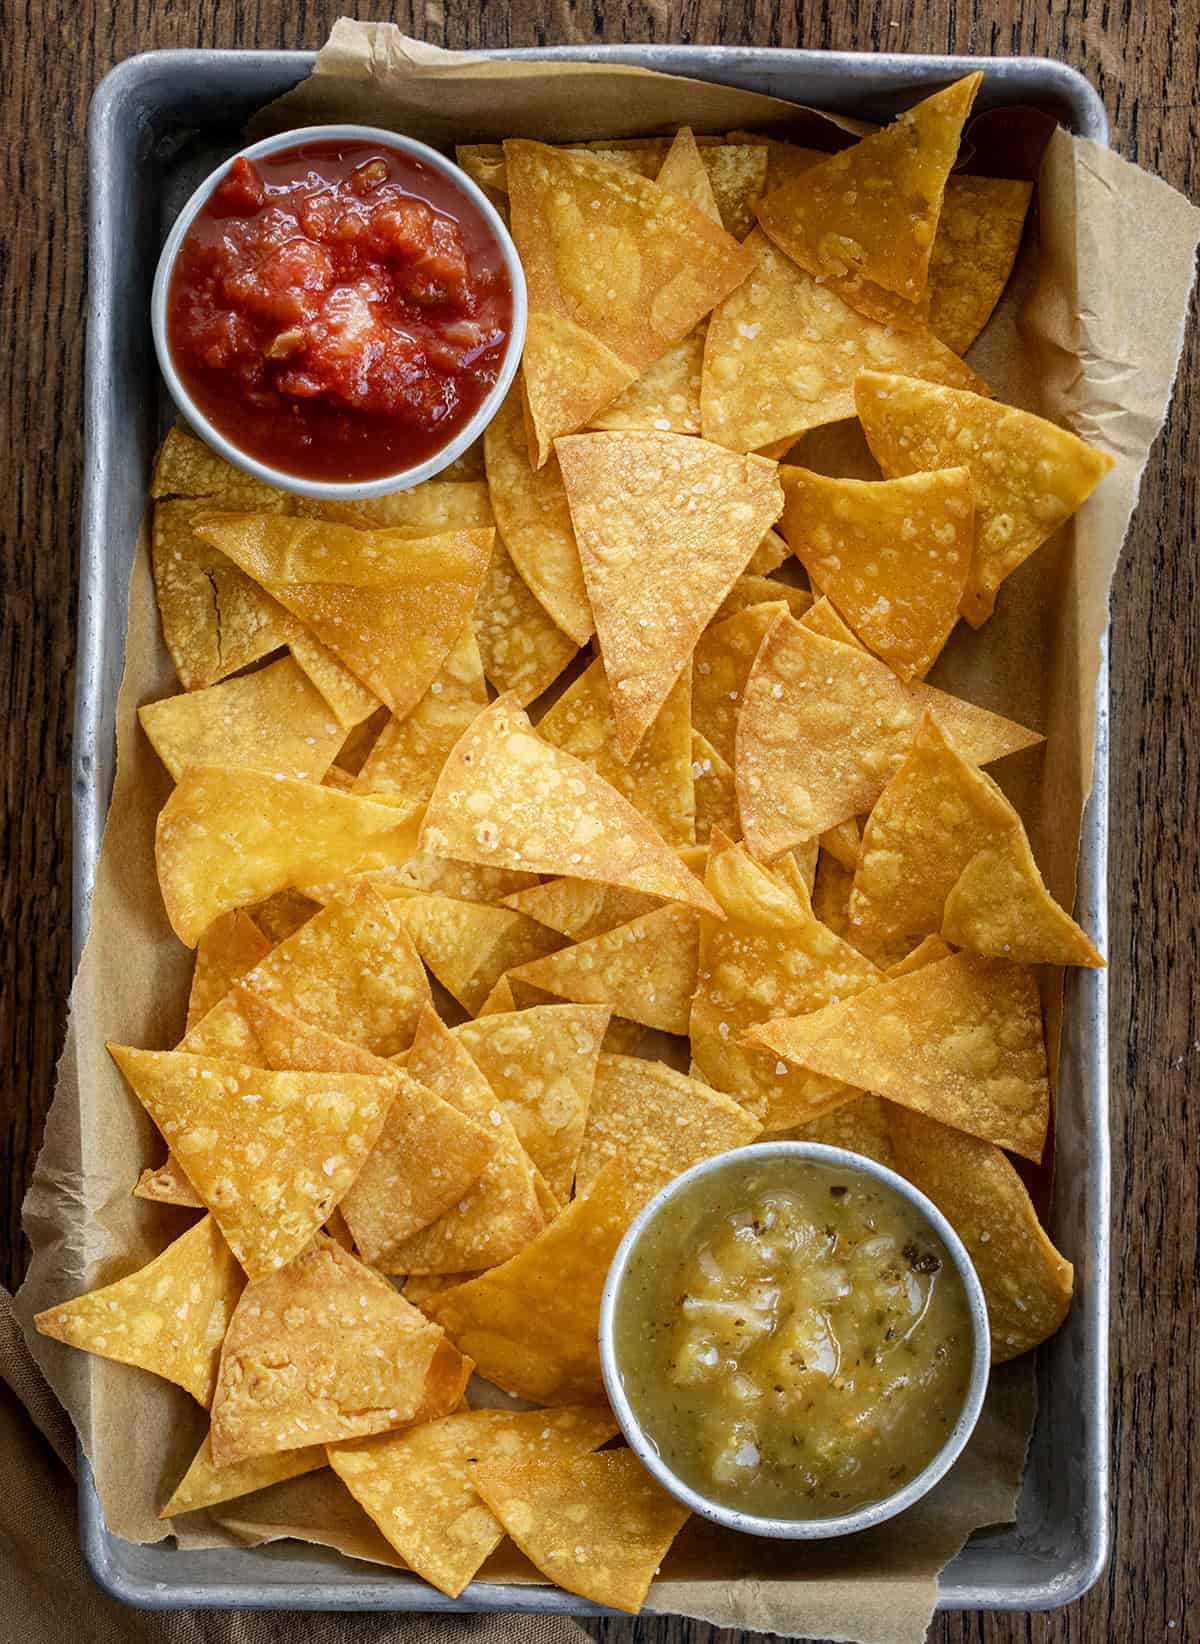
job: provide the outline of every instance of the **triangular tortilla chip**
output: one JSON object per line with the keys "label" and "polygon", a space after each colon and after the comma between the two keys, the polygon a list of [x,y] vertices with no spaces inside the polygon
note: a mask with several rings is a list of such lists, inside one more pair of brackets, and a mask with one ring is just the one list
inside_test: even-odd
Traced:
{"label": "triangular tortilla chip", "polygon": [[[908,304],[919,304],[925,296],[931,251],[937,231],[946,182],[958,154],[963,126],[983,76],[976,71],[904,112],[889,125],[827,159],[763,199],[755,211],[769,236],[801,267],[829,282],[842,296],[868,314],[880,312],[874,291],[897,295]],[[895,317],[888,307],[883,317]]]}
{"label": "triangular tortilla chip", "polygon": [[469,618],[492,551],[493,533],[489,530],[447,532],[425,538],[272,515],[211,514],[196,526],[200,535],[231,558],[316,634],[398,717],[407,713],[423,697]]}
{"label": "triangular tortilla chip", "polygon": [[500,693],[512,693],[522,706],[534,701],[554,682],[575,656],[579,647],[558,628],[520,575],[498,533],[492,556],[477,598],[474,614],[475,631],[486,676]]}
{"label": "triangular tortilla chip", "polygon": [[698,948],[698,916],[694,910],[670,903],[610,931],[520,967],[512,976],[568,1000],[609,1005],[616,1014],[672,1034],[687,1034],[690,1002],[695,989]]}
{"label": "triangular tortilla chip", "polygon": [[702,374],[701,403],[704,438],[735,450],[780,454],[806,431],[855,415],[854,382],[862,369],[899,369],[918,377],[986,393],[986,385],[925,328],[898,330],[862,315],[831,288],[800,268],[756,230],[745,244],[756,260],[754,273],[717,308],[709,321]]}
{"label": "triangular tortilla chip", "polygon": [[160,812],[156,830],[156,859],[160,886],[170,922],[183,943],[193,947],[204,930],[221,914],[296,884],[401,865],[414,853],[416,822],[391,807],[319,785],[241,769],[209,766],[188,768]]}
{"label": "triangular tortilla chip", "polygon": [[712,625],[700,638],[693,657],[692,725],[731,767],[735,762],[736,728],[746,682],[765,635],[777,617],[788,608],[781,594],[773,603],[749,607]]}
{"label": "triangular tortilla chip", "polygon": [[540,873],[588,879],[709,908],[708,894],[641,814],[586,764],[534,736],[527,717],[510,697],[501,697],[480,715],[450,754],[425,814],[419,848],[458,859]]}
{"label": "triangular tortilla chip", "polygon": [[993,1362],[1002,1363],[1031,1349],[1059,1329],[1069,1308],[1073,1290],[1073,1270],[1047,1237],[1019,1175],[998,1147],[910,1110],[889,1105],[890,1125],[897,1168],[936,1204],[964,1242],[983,1288],[988,1311]]}
{"label": "triangular tortilla chip", "polygon": [[596,1072],[597,1059],[610,1016],[609,1010],[590,1004],[550,1004],[503,1015],[494,1015],[461,1025],[452,1031],[487,1081],[524,1148],[559,1204],[569,1198]]}
{"label": "triangular tortilla chip", "polygon": [[659,711],[705,627],[783,507],[775,466],[762,459],[738,456],[708,443],[673,434],[627,432],[588,434],[561,440],[557,446],[612,700],[621,752],[627,760]]}
{"label": "triangular tortilla chip", "polygon": [[275,487],[246,473],[216,454],[208,445],[178,425],[169,430],[158,451],[149,489],[150,497],[228,498],[231,506],[268,510],[275,506],[285,510],[294,499]]}
{"label": "triangular tortilla chip", "polygon": [[318,1470],[328,1465],[324,1445],[318,1445],[261,1456],[252,1456],[231,1466],[217,1467],[212,1458],[211,1434],[206,1434],[198,1452],[159,1515],[163,1519],[217,1505],[265,1488],[271,1485]]}
{"label": "triangular tortilla chip", "polygon": [[507,976],[502,976],[497,981],[476,1013],[476,1019],[498,1014],[506,1014],[518,1009],[510,981]]}
{"label": "triangular tortilla chip", "polygon": [[114,1060],[172,1148],[194,1188],[212,1212],[231,1249],[252,1278],[264,1277],[295,1257],[322,1224],[352,1182],[377,1139],[396,1089],[393,1076],[280,1071],[177,1052],[150,1052],[110,1044]]}
{"label": "triangular tortilla chip", "polygon": [[531,141],[508,141],[504,146],[513,236],[525,271],[531,313],[522,368],[537,445],[535,461],[541,467],[555,438],[581,427],[682,337],[746,274],[751,265],[739,244],[686,200],[635,174],[619,171],[590,154],[566,153]]}
{"label": "triangular tortilla chip", "polygon": [[567,1462],[541,1460],[514,1465],[483,1464],[474,1480],[477,1490],[513,1541],[548,1580],[590,1601],[637,1614],[666,1554],[691,1512],[657,1483],[629,1449],[584,1456]]}
{"label": "triangular tortilla chip", "polygon": [[861,845],[861,835],[857,818],[849,818],[821,834],[819,842],[821,849],[825,850],[852,873],[857,866]]}
{"label": "triangular tortilla chip", "polygon": [[961,614],[976,628],[990,616],[1000,584],[1076,511],[1113,466],[1115,459],[1033,413],[958,389],[873,370],[863,371],[855,383],[856,408],[872,452],[887,479],[960,464],[970,469],[974,490],[976,532]]}
{"label": "triangular tortilla chip", "polygon": [[961,953],[885,981],[810,1015],[771,1021],[753,1029],[751,1036],[789,1062],[844,1080],[1037,1161],[1042,1152],[1049,1112],[1047,1065],[1040,1002],[1032,971],[1010,962]]}
{"label": "triangular tortilla chip", "polygon": [[205,1216],[149,1263],[121,1280],[36,1314],[34,1322],[39,1333],[91,1353],[152,1372],[180,1386],[206,1408],[212,1400],[222,1342],[246,1280],[212,1216]]}
{"label": "triangular tortilla chip", "polygon": [[476,1493],[472,1481],[481,1463],[507,1465],[540,1459],[561,1461],[589,1452],[615,1435],[619,1426],[607,1410],[571,1406],[556,1410],[519,1412],[495,1409],[468,1410],[406,1432],[329,1448],[329,1460],[339,1477],[411,1569],[441,1591],[457,1598],[506,1533]]}
{"label": "triangular tortilla chip", "polygon": [[150,1202],[169,1204],[184,1208],[203,1209],[205,1205],[187,1179],[186,1174],[172,1154],[168,1152],[167,1160],[157,1169],[147,1168],[142,1170],[133,1194]]}
{"label": "triangular tortilla chip", "polygon": [[794,467],[781,470],[786,502],[781,528],[814,584],[838,608],[858,637],[904,681],[925,678],[957,622],[972,550],[974,530],[973,487],[970,472],[962,466],[880,482],[833,478]]}
{"label": "triangular tortilla chip", "polygon": [[653,910],[659,903],[656,898],[641,893],[570,878],[551,879],[505,898],[505,904],[522,912],[578,943],[614,928]]}
{"label": "triangular tortilla chip", "polygon": [[238,909],[221,916],[208,927],[197,942],[195,963],[189,995],[185,1031],[190,1030],[223,998],[236,981],[257,965],[270,951],[272,944],[245,910]]}
{"label": "triangular tortilla chip", "polygon": [[813,596],[811,592],[768,576],[745,574],[737,579],[712,619],[715,624],[745,609],[765,604],[783,602],[794,617],[801,618],[813,605]]}
{"label": "triangular tortilla chip", "polygon": [[690,127],[681,126],[677,131],[657,174],[657,181],[660,186],[690,202],[711,221],[720,224],[721,218],[709,176]]}
{"label": "triangular tortilla chip", "polygon": [[866,647],[840,616],[831,602],[823,596],[818,598],[806,613],[798,619],[802,627],[819,636],[864,652]]}
{"label": "triangular tortilla chip", "polygon": [[954,175],[948,179],[937,234],[933,244],[928,277],[928,323],[932,332],[958,355],[965,354],[985,326],[1003,292],[1019,250],[1024,221],[1032,193],[1032,184],[1022,180]]}
{"label": "triangular tortilla chip", "polygon": [[1106,963],[1083,931],[1049,893],[1037,867],[1025,830],[1019,826],[992,847],[978,851],[963,869],[945,901],[941,930],[947,941],[987,956],[1008,958],[1021,963],[1102,967]]}
{"label": "triangular tortilla chip", "polygon": [[322,902],[346,893],[347,884],[368,883],[383,899],[393,901],[405,899],[415,892],[453,897],[458,899],[493,904],[502,902],[505,898],[538,882],[536,875],[489,868],[436,857],[418,851],[399,868],[352,879],[332,882],[329,886],[309,887],[315,895],[319,891]]}
{"label": "triangular tortilla chip", "polygon": [[618,729],[603,661],[598,657],[560,696],[538,723],[537,732],[544,740],[588,763],[647,818],[670,845],[691,843],[694,836],[694,798],[692,788],[690,749],[691,723],[691,668],[688,662],[629,760],[623,758],[618,745]]}
{"label": "triangular tortilla chip", "polygon": [[416,539],[462,530],[485,529],[494,524],[487,487],[479,478],[468,482],[454,481],[443,472],[441,477],[420,483],[408,490],[350,500],[291,498],[289,512],[337,524],[346,524],[361,529],[395,531]]}
{"label": "triangular tortilla chip", "polygon": [[1042,740],[1013,722],[923,684],[903,685],[886,665],[862,651],[822,638],[786,615],[779,617],[764,641],[749,678],[737,733],[736,779],[743,830],[751,850],[764,861],[870,808],[908,753],[926,709],[934,713],[951,742],[975,763],[986,763]]}
{"label": "triangular tortilla chip", "polygon": [[536,1239],[510,1261],[458,1287],[429,1298],[425,1306],[459,1348],[475,1361],[479,1374],[512,1395],[547,1404],[564,1404],[602,1394],[598,1346],[599,1305],[607,1270],[629,1220],[622,1162],[614,1159],[597,1177],[589,1194],[576,1197]]}
{"label": "triangular tortilla chip", "polygon": [[588,641],[594,626],[561,474],[553,454],[539,470],[530,463],[518,380],[484,434],[489,489],[498,531],[519,573],[558,627],[580,646]]}
{"label": "triangular tortilla chip", "polygon": [[[777,528],[773,528],[766,533],[748,564],[745,576],[767,578],[787,561],[789,553],[788,545]],[[792,588],[791,593],[800,591]]]}
{"label": "triangular tortilla chip", "polygon": [[714,828],[734,838],[740,831],[733,770],[707,739],[696,731],[692,732],[692,770],[695,798],[695,830],[698,843],[707,843]]}
{"label": "triangular tortilla chip", "polygon": [[597,430],[652,430],[697,436],[701,433],[701,380],[707,321],[702,321],[684,339],[669,350],[590,422],[590,427]]}
{"label": "triangular tortilla chip", "polygon": [[440,672],[423,697],[404,718],[389,720],[370,749],[355,779],[353,791],[364,796],[382,794],[403,811],[413,811],[427,802],[448,752],[488,698],[482,663],[472,624],[467,624],[443,663]]}
{"label": "triangular tortilla chip", "polygon": [[227,1466],[246,1458],[387,1431],[412,1418],[421,1407],[427,1378],[443,1334],[381,1278],[321,1234],[287,1266],[246,1287],[226,1334],[212,1410],[212,1455],[217,1466]]}
{"label": "triangular tortilla chip", "polygon": [[891,1115],[903,1111],[883,1098],[867,1094],[860,1094],[816,1118],[781,1134],[788,1140],[809,1141],[841,1148],[870,1158],[890,1169],[899,1169],[892,1138]]}
{"label": "triangular tortilla chip", "polygon": [[292,618],[288,644],[294,660],[326,702],[340,725],[349,730],[372,716],[382,705],[379,696],[358,678],[333,651],[297,620]]}
{"label": "triangular tortilla chip", "polygon": [[256,904],[249,906],[246,910],[263,931],[272,945],[282,942],[317,912],[320,905],[297,890],[289,888],[276,893]]}
{"label": "triangular tortilla chip", "polygon": [[409,932],[417,952],[436,978],[471,1015],[475,1014],[499,978],[509,970],[559,947],[559,939],[542,925],[511,909],[435,895],[417,895],[392,902],[393,912]]}
{"label": "triangular tortilla chip", "polygon": [[624,1157],[629,1210],[634,1213],[662,1187],[701,1159],[754,1141],[763,1127],[747,1109],[708,1084],[681,1074],[664,1063],[635,1056],[601,1055],[578,1168],[577,1190],[586,1194],[604,1166],[615,1157]]}

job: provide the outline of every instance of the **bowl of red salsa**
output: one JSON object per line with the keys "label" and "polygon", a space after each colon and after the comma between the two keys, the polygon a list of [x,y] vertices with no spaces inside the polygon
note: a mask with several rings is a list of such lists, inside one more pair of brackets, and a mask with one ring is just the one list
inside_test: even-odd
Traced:
{"label": "bowl of red salsa", "polygon": [[512,382],[524,342],[526,299],[521,264],[504,223],[482,191],[455,164],[421,142],[371,127],[339,125],[282,133],[242,150],[197,188],[172,228],[159,261],[152,298],[152,326],[161,369],[177,406],[196,431],[232,464],[287,491],[315,497],[357,498],[406,489],[448,467],[484,431]]}

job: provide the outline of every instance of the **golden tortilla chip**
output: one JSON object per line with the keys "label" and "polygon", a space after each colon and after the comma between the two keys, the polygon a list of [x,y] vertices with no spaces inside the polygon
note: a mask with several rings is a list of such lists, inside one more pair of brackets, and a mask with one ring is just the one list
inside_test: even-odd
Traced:
{"label": "golden tortilla chip", "polygon": [[216,919],[198,940],[189,998],[185,1032],[195,1026],[238,980],[262,960],[271,949],[272,944],[245,910],[237,909]]}
{"label": "golden tortilla chip", "polygon": [[857,818],[850,817],[820,835],[820,847],[851,872],[857,867],[861,845],[861,836]]}
{"label": "golden tortilla chip", "polygon": [[85,1351],[149,1371],[180,1386],[206,1408],[212,1400],[222,1342],[246,1280],[212,1216],[205,1216],[144,1267],[113,1283],[38,1313],[33,1321],[39,1333]]}
{"label": "golden tortilla chip", "polygon": [[507,976],[502,976],[497,981],[475,1015],[477,1019],[497,1014],[506,1014],[518,1009],[510,981]]}
{"label": "golden tortilla chip", "polygon": [[319,1444],[299,1449],[261,1456],[253,1456],[231,1466],[217,1467],[212,1458],[211,1434],[206,1434],[197,1454],[159,1515],[163,1519],[217,1505],[265,1488],[273,1484],[319,1470],[328,1464],[324,1446]]}
{"label": "golden tortilla chip", "polygon": [[1103,967],[1105,962],[1084,932],[1049,893],[1038,870],[1028,838],[1019,825],[990,848],[979,850],[965,866],[945,900],[941,929],[948,942],[987,956],[1008,958],[1020,963]]}
{"label": "golden tortilla chip", "polygon": [[957,159],[962,129],[983,76],[976,71],[901,114],[894,122],[814,166],[758,203],[756,214],[764,230],[800,267],[828,282],[844,298],[867,314],[896,320],[896,306],[878,300],[878,293],[896,295],[909,305],[919,305],[926,296],[931,251],[937,231],[947,179]]}
{"label": "golden tortilla chip", "polygon": [[556,1410],[520,1412],[495,1409],[468,1410],[406,1432],[348,1445],[330,1446],[329,1461],[340,1478],[410,1568],[444,1593],[457,1598],[506,1533],[473,1489],[473,1479],[481,1464],[508,1466],[535,1460],[565,1461],[594,1449],[615,1435],[619,1426],[607,1410],[570,1406]]}
{"label": "golden tortilla chip", "polygon": [[693,657],[692,725],[731,767],[735,762],[736,728],[745,686],[765,635],[777,617],[788,608],[781,594],[772,604],[752,606],[713,624],[700,638]]}
{"label": "golden tortilla chip", "polygon": [[812,607],[813,595],[809,590],[800,588],[771,577],[747,574],[738,578],[712,619],[714,624],[748,608],[782,601],[794,617],[800,618]]}
{"label": "golden tortilla chip", "polygon": [[471,1015],[476,1013],[499,978],[511,969],[553,950],[561,941],[545,927],[511,909],[435,895],[414,895],[391,903],[394,913],[410,934],[418,954],[437,979]]}
{"label": "golden tortilla chip", "polygon": [[221,914],[297,884],[401,865],[413,853],[417,823],[388,806],[319,785],[236,768],[210,766],[187,769],[159,814],[156,832],[156,857],[159,882],[170,923],[184,944],[193,948],[205,929]]}
{"label": "golden tortilla chip", "polygon": [[274,507],[287,508],[294,499],[269,484],[250,475],[218,455],[205,443],[179,426],[170,429],[159,448],[148,494],[155,499],[167,497],[201,498],[218,497],[229,500],[231,506],[268,510]]}
{"label": "golden tortilla chip", "polygon": [[964,355],[984,327],[1000,299],[1016,259],[1033,185],[1023,180],[954,175],[948,179],[928,272],[929,328],[957,354]]}
{"label": "golden tortilla chip", "polygon": [[203,1209],[204,1203],[189,1182],[184,1171],[172,1154],[168,1152],[167,1159],[159,1169],[144,1168],[133,1191],[133,1195],[151,1202],[169,1204],[184,1208]]}
{"label": "golden tortilla chip", "polygon": [[851,1083],[1037,1161],[1040,1157],[1047,1128],[1049,1105],[1046,1053],[1039,996],[1031,970],[1013,963],[960,952],[912,973],[886,979],[861,993],[809,1015],[770,1021],[753,1029],[751,1037],[787,1061]]}
{"label": "golden tortilla chip", "polygon": [[597,1342],[600,1298],[607,1270],[629,1220],[622,1162],[614,1159],[595,1180],[589,1193],[575,1198],[537,1238],[510,1261],[462,1285],[429,1298],[425,1306],[459,1348],[475,1361],[479,1375],[513,1395],[546,1404],[566,1404],[603,1395]]}
{"label": "golden tortilla chip", "polygon": [[[789,552],[788,544],[776,528],[771,528],[764,536],[746,568],[745,576],[766,578],[776,571],[788,560]],[[792,593],[800,591],[793,588]]]}
{"label": "golden tortilla chip", "polygon": [[682,1075],[664,1063],[632,1056],[601,1055],[578,1166],[577,1191],[586,1194],[604,1166],[617,1157],[624,1158],[630,1214],[635,1214],[662,1186],[702,1159],[752,1142],[763,1129],[757,1117],[708,1083]]}
{"label": "golden tortilla chip", "polygon": [[754,854],[765,860],[870,808],[909,752],[926,709],[934,713],[951,741],[977,764],[987,763],[1042,739],[1014,723],[922,683],[902,684],[886,665],[863,651],[822,638],[784,614],[776,619],[754,662],[738,724],[736,774],[739,807],[745,838]]}
{"label": "golden tortilla chip", "polygon": [[817,635],[865,652],[866,648],[841,617],[828,599],[823,596],[815,600],[810,608],[799,620],[802,627]]}
{"label": "golden tortilla chip", "polygon": [[590,1601],[637,1614],[669,1548],[691,1512],[661,1487],[628,1448],[580,1457],[566,1462],[544,1459],[511,1466],[484,1463],[473,1480],[477,1490],[513,1541],[548,1580]]}
{"label": "golden tortilla chip", "polygon": [[779,1134],[789,1140],[813,1142],[845,1149],[872,1159],[890,1169],[899,1169],[892,1138],[891,1115],[902,1110],[883,1098],[867,1094],[859,1094],[817,1118]]}
{"label": "golden tortilla chip", "polygon": [[783,507],[774,464],[758,458],[737,456],[708,443],[673,434],[627,432],[588,434],[560,440],[557,446],[616,719],[619,748],[627,760],[653,721],[706,626]]}
{"label": "golden tortilla chip", "polygon": [[324,643],[298,621],[293,618],[288,643],[293,659],[325,700],[334,716],[346,730],[352,729],[375,714],[383,704],[373,690],[369,689]]}
{"label": "golden tortilla chip", "polygon": [[811,900],[813,910],[817,918],[844,941],[857,948],[859,944],[850,922],[849,905],[854,876],[853,871],[844,866],[834,854],[822,848],[819,852]]}
{"label": "golden tortilla chip", "polygon": [[692,730],[692,771],[695,799],[695,830],[698,843],[707,843],[714,828],[731,837],[736,837],[740,831],[733,770],[704,736]]}
{"label": "golden tortilla chip", "polygon": [[660,905],[657,899],[642,893],[571,878],[551,879],[505,898],[505,904],[522,912],[577,942],[581,942],[639,917]]}
{"label": "golden tortilla chip", "polygon": [[900,331],[862,315],[833,289],[796,265],[756,230],[745,243],[755,258],[754,273],[719,305],[709,321],[700,391],[704,438],[737,451],[766,451],[779,455],[805,432],[855,415],[854,385],[857,374],[865,369],[906,371],[912,376],[986,393],[986,385],[924,327]]}
{"label": "golden tortilla chip", "polygon": [[318,911],[319,904],[293,888],[278,892],[245,910],[266,935],[271,945],[277,945],[291,935]]}
{"label": "golden tortilla chip", "polygon": [[905,682],[926,677],[958,619],[974,537],[973,486],[969,469],[956,467],[879,482],[830,478],[798,467],[782,470],[786,502],[781,528],[814,585],[832,601],[860,639]]}
{"label": "golden tortilla chip", "polygon": [[589,764],[651,822],[668,844],[690,844],[694,837],[694,800],[691,770],[691,669],[689,660],[628,761],[620,753],[618,728],[603,659],[597,658],[560,696],[538,723],[537,732],[544,740]]}
{"label": "golden tortilla chip", "polygon": [[487,677],[500,693],[511,693],[523,707],[538,698],[565,669],[577,653],[578,646],[559,629],[518,572],[499,534],[476,603],[474,615],[475,632]]}
{"label": "golden tortilla chip", "polygon": [[610,1006],[618,1015],[668,1033],[686,1035],[691,998],[695,990],[698,955],[698,914],[691,909],[670,903],[607,932],[524,965],[512,976],[566,999]]}
{"label": "golden tortilla chip", "polygon": [[449,756],[425,815],[418,845],[436,855],[525,871],[587,879],[709,908],[707,892],[638,811],[583,762],[541,740],[532,731],[527,717],[510,697],[501,697],[479,716]]}
{"label": "golden tortilla chip", "polygon": [[513,236],[526,274],[530,315],[523,367],[540,468],[558,437],[581,427],[682,337],[747,273],[751,264],[739,244],[688,201],[635,174],[616,170],[594,155],[559,151],[531,141],[509,141],[504,144]]}
{"label": "golden tortilla chip", "polygon": [[228,1328],[212,1410],[212,1455],[217,1466],[227,1466],[252,1456],[310,1447],[388,1430],[412,1418],[421,1407],[427,1378],[443,1334],[384,1280],[321,1234],[302,1253],[280,1270],[247,1286]]}
{"label": "golden tortilla chip", "polygon": [[[496,903],[539,882],[536,875],[488,868],[435,857],[425,853],[416,853],[397,870],[363,876],[384,899],[397,900],[416,892],[454,897],[461,900]],[[337,882],[329,889],[335,894],[341,894],[342,885]]]}
{"label": "golden tortilla chip", "polygon": [[690,126],[680,126],[676,133],[657,174],[657,181],[660,186],[690,202],[711,221],[721,224],[721,218],[709,176]]}
{"label": "golden tortilla chip", "polygon": [[707,321],[702,321],[680,342],[670,349],[602,411],[592,418],[589,427],[598,430],[652,430],[697,436],[701,433],[701,380]]}
{"label": "golden tortilla chip", "polygon": [[1114,465],[1113,458],[1052,423],[1016,407],[985,399],[964,390],[873,370],[864,371],[854,385],[857,412],[873,454],[887,479],[960,464],[971,470],[975,504],[974,549],[961,609],[966,620],[977,628],[990,616],[1000,584],[1076,511]]}
{"label": "golden tortilla chip", "polygon": [[369,530],[399,531],[412,538],[427,538],[441,533],[488,528],[494,524],[487,486],[481,481],[481,464],[476,478],[466,483],[450,479],[444,470],[441,477],[423,482],[408,490],[342,502],[325,499],[290,498],[289,513]]}

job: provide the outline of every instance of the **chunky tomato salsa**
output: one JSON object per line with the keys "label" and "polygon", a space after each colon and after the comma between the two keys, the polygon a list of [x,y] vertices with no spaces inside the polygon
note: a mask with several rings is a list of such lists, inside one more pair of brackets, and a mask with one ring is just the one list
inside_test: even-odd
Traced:
{"label": "chunky tomato salsa", "polygon": [[478,208],[446,177],[399,150],[365,142],[306,143],[253,161],[239,157],[202,207],[180,248],[169,287],[167,329],[171,358],[191,398],[235,447],[283,471],[321,481],[359,481],[396,473],[437,453],[469,421],[497,379],[512,321],[512,290],[501,252]]}

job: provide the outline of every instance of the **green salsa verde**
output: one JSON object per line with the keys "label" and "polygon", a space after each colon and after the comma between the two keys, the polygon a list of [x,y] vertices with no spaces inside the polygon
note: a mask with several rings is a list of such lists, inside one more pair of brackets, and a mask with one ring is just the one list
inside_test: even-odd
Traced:
{"label": "green salsa verde", "polygon": [[881,1180],[823,1163],[775,1157],[696,1180],[649,1224],[630,1255],[614,1316],[616,1362],[632,1409],[666,1464],[684,1482],[716,1503],[754,1515],[785,1519],[833,1518],[887,1497],[918,1475],[943,1447],[965,1403],[973,1360],[972,1323],[964,1286],[945,1247],[916,1208]]}

